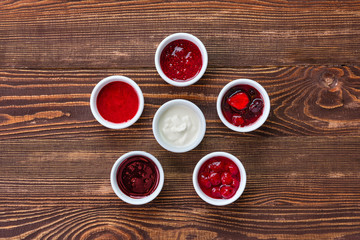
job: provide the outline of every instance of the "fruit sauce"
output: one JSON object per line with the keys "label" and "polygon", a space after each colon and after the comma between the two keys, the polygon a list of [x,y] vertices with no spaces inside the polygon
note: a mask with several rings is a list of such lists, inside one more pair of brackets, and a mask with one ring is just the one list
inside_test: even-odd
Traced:
{"label": "fruit sauce", "polygon": [[176,40],[168,44],[163,50],[160,57],[160,62],[161,68],[165,75],[172,80],[181,82],[188,81],[194,78],[200,71],[202,67],[202,55],[198,47],[192,42],[184,39],[179,39],[181,40]]}
{"label": "fruit sauce", "polygon": [[130,197],[135,198],[141,198],[149,195],[154,192],[158,185],[159,181],[159,171],[155,163],[150,159],[146,157],[142,156],[132,156],[123,161],[120,165],[117,174],[117,182],[122,192]]}
{"label": "fruit sauce", "polygon": [[228,199],[234,196],[239,187],[241,178],[239,170],[236,164],[231,160],[225,157],[218,156],[209,159],[201,166],[199,171],[198,178],[199,185],[202,191],[208,196],[212,198],[221,199]]}
{"label": "fruit sauce", "polygon": [[128,121],[132,119],[136,114],[139,108],[139,98],[137,94],[135,89],[129,84],[124,82],[119,81],[115,81],[108,84],[103,87],[100,91],[97,98],[97,107],[100,114],[105,120],[115,123],[123,123]]}
{"label": "fruit sauce", "polygon": [[238,85],[231,88],[225,93],[223,98],[221,102],[221,106],[222,112],[226,120],[230,123],[236,126],[240,127],[244,127],[250,125],[258,120],[258,118],[262,115],[264,107],[264,103],[263,99],[261,95],[254,87],[247,85]]}

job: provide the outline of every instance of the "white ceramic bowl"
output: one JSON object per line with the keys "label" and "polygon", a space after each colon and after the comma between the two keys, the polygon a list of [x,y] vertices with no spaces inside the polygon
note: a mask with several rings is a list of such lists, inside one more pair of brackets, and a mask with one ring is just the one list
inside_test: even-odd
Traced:
{"label": "white ceramic bowl", "polygon": [[[258,83],[252,80],[248,79],[239,79],[237,80],[231,81],[231,82],[224,86],[220,93],[219,94],[217,100],[217,111],[218,115],[221,120],[226,126],[234,131],[241,132],[249,132],[255,130],[261,126],[263,125],[263,124],[267,119],[270,112],[270,99],[265,89]],[[224,96],[224,95],[228,90],[237,85],[249,85],[253,87],[258,90],[262,97],[264,102],[264,107],[262,115],[259,117],[257,121],[250,125],[244,127],[236,126],[227,121],[222,112],[221,106],[221,102]]]}
{"label": "white ceramic bowl", "polygon": [[[152,155],[146,152],[142,151],[133,151],[125,154],[120,157],[115,163],[112,168],[110,176],[111,185],[116,195],[125,202],[130,203],[128,204],[138,205],[145,204],[151,201],[157,197],[161,191],[164,183],[164,172],[162,166],[158,160]],[[142,198],[132,198],[122,192],[117,182],[117,173],[118,169],[122,162],[132,156],[144,156],[148,158],[153,161],[156,165],[158,169],[159,175],[159,182],[157,187],[154,192],[149,195]]]}
{"label": "white ceramic bowl", "polygon": [[[169,84],[180,87],[183,87],[191,85],[195,83],[202,77],[206,70],[208,63],[208,55],[205,47],[203,43],[196,37],[190,34],[186,33],[175,33],[165,38],[159,45],[156,51],[155,56],[155,65],[158,72],[162,79],[169,83]],[[201,53],[202,57],[202,66],[200,71],[193,79],[186,81],[175,81],[167,77],[162,70],[160,63],[160,57],[163,50],[168,44],[176,40],[179,40],[182,39],[190,41],[197,45]]]}
{"label": "white ceramic bowl", "polygon": [[[193,176],[193,185],[197,194],[198,194],[201,199],[210,204],[217,206],[221,206],[229,204],[235,201],[241,196],[244,191],[246,184],[246,172],[244,167],[240,160],[234,156],[228,153],[224,152],[215,152],[208,154],[201,159],[197,164],[194,169]],[[228,199],[217,199],[207,196],[201,189],[199,185],[198,178],[199,171],[202,165],[208,160],[212,158],[219,156],[225,157],[233,161],[237,166],[239,170],[240,176],[241,178],[238,190],[237,191],[234,196]]]}
{"label": "white ceramic bowl", "polygon": [[[205,118],[202,112],[199,107],[198,107],[193,103],[187,100],[180,99],[177,99],[166,102],[156,112],[152,123],[153,133],[157,141],[161,146],[169,151],[173,152],[178,153],[186,152],[191,150],[198,146],[202,140],[205,134],[206,128],[206,123]],[[176,146],[172,144],[165,140],[160,132],[159,125],[160,120],[166,112],[168,110],[177,105],[183,106],[188,108],[192,110],[199,119],[200,123],[200,129],[194,141],[187,145],[181,146]]]}
{"label": "white ceramic bowl", "polygon": [[[115,76],[110,76],[100,81],[94,88],[91,94],[90,101],[90,106],[92,114],[99,123],[108,128],[115,129],[121,129],[126,128],[130,126],[136,122],[138,120],[142,113],[144,108],[144,99],[143,94],[140,88],[134,81],[127,77],[123,76],[119,76],[113,75]],[[138,96],[139,100],[139,105],[138,110],[135,116],[130,120],[126,122],[120,123],[114,123],[107,120],[102,117],[99,112],[97,106],[97,97],[101,89],[108,84],[112,82],[116,82],[117,81],[124,82],[132,86],[135,90]]]}

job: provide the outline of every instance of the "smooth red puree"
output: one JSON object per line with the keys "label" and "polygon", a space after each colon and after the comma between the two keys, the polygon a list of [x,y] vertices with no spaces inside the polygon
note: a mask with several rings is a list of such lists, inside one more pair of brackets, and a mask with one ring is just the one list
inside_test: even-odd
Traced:
{"label": "smooth red puree", "polygon": [[117,175],[117,182],[122,192],[123,192],[130,197],[139,198],[147,196],[154,192],[159,182],[159,172],[157,167],[153,161],[146,157],[142,156],[132,156],[121,163],[118,170]]}
{"label": "smooth red puree", "polygon": [[176,40],[168,44],[163,50],[160,57],[160,63],[162,70],[167,77],[175,81],[187,81],[192,79],[200,72],[202,65],[202,55],[197,45],[190,41],[182,39]]}
{"label": "smooth red puree", "polygon": [[114,123],[121,123],[126,122],[132,119],[136,114],[138,110],[139,106],[139,98],[134,88],[130,85],[124,82],[116,81],[108,84],[103,87],[100,91],[97,98],[97,107],[100,114],[104,119]]}
{"label": "smooth red puree", "polygon": [[241,178],[237,165],[231,160],[225,157],[213,157],[206,161],[200,168],[198,176],[198,180],[200,187],[205,194],[210,197],[218,199],[226,199],[230,198],[234,196],[239,187]]}
{"label": "smooth red puree", "polygon": [[251,86],[247,85],[238,85],[229,89],[225,94],[222,100],[221,105],[222,112],[226,120],[233,125],[242,127],[250,125],[256,121],[262,115],[264,106],[264,102],[262,97],[260,93],[256,89]]}

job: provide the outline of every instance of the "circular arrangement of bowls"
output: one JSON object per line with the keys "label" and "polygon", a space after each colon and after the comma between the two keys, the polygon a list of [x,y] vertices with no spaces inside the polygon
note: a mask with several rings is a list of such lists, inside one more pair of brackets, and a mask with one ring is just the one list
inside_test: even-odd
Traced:
{"label": "circular arrangement of bowls", "polygon": [[[91,94],[90,101],[90,106],[92,114],[99,123],[108,128],[115,129],[121,129],[126,128],[130,126],[136,122],[140,117],[143,111],[144,107],[144,99],[143,94],[139,86],[131,79],[127,77],[123,76],[119,76],[115,75],[116,76],[110,76],[100,81],[94,88]],[[114,123],[107,120],[102,117],[99,112],[97,105],[97,98],[99,93],[103,87],[112,82],[123,82],[129,84],[136,91],[139,102],[138,110],[137,110],[136,114],[133,118],[126,122],[120,123]]]}
{"label": "circular arrangement of bowls", "polygon": [[[246,184],[246,172],[244,166],[238,158],[226,152],[212,152],[201,158],[196,165],[193,172],[193,185],[196,192],[200,198],[211,205],[222,206],[229,204],[235,201],[243,194]],[[99,123],[108,128],[113,129],[121,129],[129,127],[139,119],[144,109],[144,99],[143,94],[140,88],[134,81],[127,77],[114,75],[107,77],[99,82],[92,91],[90,99],[90,106],[92,114]],[[151,201],[157,197],[161,191],[164,184],[164,172],[161,164],[152,154],[142,151],[132,151],[121,156],[114,164],[111,170],[110,179],[112,188],[116,195],[125,202],[130,204],[137,205],[145,204]],[[203,139],[206,131],[206,123],[204,115],[198,106],[188,100],[180,99],[175,99],[164,103],[155,113],[152,123],[153,134],[157,142],[165,149],[171,152],[178,153],[182,153],[187,152],[197,147]],[[270,109],[270,99],[265,89],[258,83],[249,79],[237,79],[225,85],[220,92],[217,98],[216,107],[218,115],[225,126],[234,131],[241,132],[249,132],[257,129],[265,122],[269,115]],[[206,70],[208,63],[208,57],[206,49],[203,43],[196,37],[187,33],[175,33],[165,38],[159,45],[155,54],[155,63],[156,69],[162,79],[173,86],[182,87],[188,86],[194,84],[202,77]],[[138,99],[134,105],[139,103],[137,111],[133,110],[128,119],[120,123],[112,122],[106,119],[99,113],[98,102],[101,101],[102,92],[101,91],[104,87],[113,82],[121,82],[126,83],[131,86],[124,85],[130,90],[121,90],[127,92],[131,91],[133,95],[129,99],[120,98],[124,102],[129,102],[128,99],[132,100],[136,94]],[[243,106],[256,117],[248,121],[248,125],[244,124],[238,124],[232,120],[233,124],[226,120],[222,111],[222,105],[223,98],[227,99],[229,103],[225,103],[226,109],[239,110],[243,111],[243,109],[238,107],[233,108],[233,99],[234,93],[232,88],[239,85],[246,85],[250,86],[253,92],[251,103],[242,102]],[[179,108],[174,112],[181,116],[176,119],[184,120],[180,117],[190,115],[196,124],[189,124],[189,126],[197,126],[190,128],[192,133],[191,139],[186,138],[183,145],[177,145],[172,143],[166,139],[165,125],[161,119],[169,116],[170,109],[181,106],[189,110],[179,110]],[[184,75],[181,81],[176,78],[171,79],[163,72],[161,64],[161,59],[165,59],[161,56],[163,50],[165,58],[172,55],[171,52],[177,50],[164,50],[168,45],[172,47],[179,47],[185,57],[187,65],[194,63],[194,68],[196,71],[191,72],[191,77],[187,78],[190,75]],[[144,173],[137,173],[140,179],[142,179],[139,186],[144,189],[146,185],[140,185],[149,180],[153,183],[153,169],[157,169],[157,185],[152,185],[148,192],[142,196],[134,195],[126,193],[127,189],[132,189],[135,187],[124,188],[124,186],[133,186],[133,175],[127,175],[134,170],[129,170],[124,166],[140,166],[144,166],[137,171],[151,171],[151,179]],[[216,185],[213,180],[214,171],[212,165],[217,157],[224,158],[229,160],[224,160],[222,170],[217,170],[216,174],[221,174],[222,177],[231,175],[232,182],[225,182],[224,178],[221,180],[223,185]],[[127,165],[135,163],[123,162],[132,157],[139,157],[140,155],[148,159],[152,166],[144,165],[141,161],[136,163],[141,165]],[[173,69],[173,61],[177,64],[180,57],[176,56],[170,60],[167,60],[168,67],[165,71]],[[192,52],[201,53],[201,59],[199,58],[200,54],[194,54],[196,60],[188,60],[189,50],[192,46]],[[238,113],[228,116],[233,112],[225,112],[228,119],[234,119]],[[113,111],[109,111],[110,116],[125,116],[120,114],[113,114]],[[207,185],[209,180],[207,176],[211,177],[212,185]],[[176,74],[182,71],[187,72],[187,67],[179,70]],[[235,163],[239,171],[231,172],[231,168],[236,169]],[[170,125],[170,129],[174,129],[167,119],[167,127]],[[262,99],[257,95],[254,94],[256,88]],[[190,47],[185,51],[183,51],[187,43]],[[119,179],[128,179],[123,182],[118,183]],[[114,108],[110,100],[109,107]],[[190,111],[191,114],[186,115],[186,111]],[[253,107],[256,102],[258,109]],[[177,121],[176,123],[180,122],[180,128],[183,122]],[[219,193],[221,188],[221,195],[214,195]],[[176,41],[173,46],[169,44]],[[200,168],[209,170],[201,170],[199,175]],[[228,191],[228,195],[225,195],[225,191]],[[194,129],[197,129],[194,135]],[[175,45],[181,43],[183,45]],[[171,73],[167,72],[171,77]],[[131,87],[136,91],[132,91]],[[118,175],[120,171],[122,175]],[[199,179],[201,183],[200,187]]]}
{"label": "circular arrangement of bowls", "polygon": [[[202,77],[206,70],[208,63],[208,55],[205,47],[203,43],[196,37],[190,34],[186,33],[176,33],[167,37],[161,42],[157,48],[155,55],[155,66],[157,71],[163,80],[170,84],[174,86],[181,87],[183,87],[191,85],[195,83]],[[175,81],[166,76],[161,67],[160,61],[160,57],[162,52],[167,45],[176,40],[187,40],[195,44],[199,49],[201,53],[202,57],[202,66],[199,73],[193,78],[191,80],[183,81]]]}

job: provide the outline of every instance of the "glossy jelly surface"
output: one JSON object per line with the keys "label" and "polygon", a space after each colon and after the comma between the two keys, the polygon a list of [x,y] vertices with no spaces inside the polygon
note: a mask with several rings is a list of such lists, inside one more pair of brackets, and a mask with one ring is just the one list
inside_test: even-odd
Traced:
{"label": "glossy jelly surface", "polygon": [[202,55],[197,45],[190,41],[184,39],[180,39],[169,43],[165,47],[161,53],[160,58],[160,65],[162,70],[167,77],[175,81],[179,81],[181,82],[190,80],[197,76],[200,71],[202,67]]}
{"label": "glossy jelly surface", "polygon": [[131,197],[135,198],[139,198],[147,196],[154,192],[159,183],[159,171],[155,163],[150,159],[146,157],[142,156],[132,156],[123,161],[120,165],[117,174],[117,182],[122,192]]}
{"label": "glossy jelly surface", "polygon": [[253,87],[249,85],[238,85],[229,89],[224,95],[221,102],[221,109],[224,116],[227,121],[235,126],[242,127],[250,125],[258,120],[262,114],[264,109],[264,102],[263,98],[259,92]]}
{"label": "glossy jelly surface", "polygon": [[117,123],[123,123],[128,121],[132,119],[136,114],[139,108],[139,98],[137,94],[135,89],[129,84],[124,82],[119,81],[115,81],[108,84],[103,87],[100,91],[97,97],[97,108],[100,115],[106,120],[110,122]]}
{"label": "glossy jelly surface", "polygon": [[208,196],[217,199],[228,199],[234,196],[239,187],[241,179],[240,173],[238,168],[236,164],[231,160],[225,157],[220,156],[211,158],[204,163],[200,168],[198,175],[198,179],[199,185],[202,191]]}

